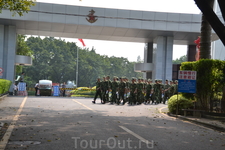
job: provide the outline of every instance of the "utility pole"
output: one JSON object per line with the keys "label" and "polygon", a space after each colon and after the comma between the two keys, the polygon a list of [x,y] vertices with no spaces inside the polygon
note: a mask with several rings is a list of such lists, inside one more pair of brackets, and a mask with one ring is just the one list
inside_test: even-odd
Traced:
{"label": "utility pole", "polygon": [[77,46],[77,59],[76,72],[76,87],[78,87],[78,59],[79,57],[78,52],[79,48]]}

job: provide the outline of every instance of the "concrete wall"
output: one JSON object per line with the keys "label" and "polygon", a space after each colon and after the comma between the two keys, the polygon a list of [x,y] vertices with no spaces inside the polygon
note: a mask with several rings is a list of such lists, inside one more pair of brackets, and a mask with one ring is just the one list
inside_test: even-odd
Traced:
{"label": "concrete wall", "polygon": [[[8,79],[9,80],[13,82],[14,82],[15,63],[16,47],[16,27],[14,26],[0,25],[0,67],[3,68],[4,71],[2,76],[0,76],[0,78]],[[12,87],[10,90],[12,91]]]}

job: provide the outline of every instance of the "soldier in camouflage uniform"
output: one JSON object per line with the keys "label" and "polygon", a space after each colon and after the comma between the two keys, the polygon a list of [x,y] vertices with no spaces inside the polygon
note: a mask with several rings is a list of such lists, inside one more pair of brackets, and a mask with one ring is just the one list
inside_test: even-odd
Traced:
{"label": "soldier in camouflage uniform", "polygon": [[171,87],[168,83],[168,79],[167,81],[166,79],[165,84],[163,89],[164,91],[163,104],[165,104],[166,100],[170,98],[170,87]]}
{"label": "soldier in camouflage uniform", "polygon": [[162,98],[161,91],[161,86],[158,82],[158,80],[155,80],[155,84],[153,86],[153,96],[152,103],[156,102],[155,103],[155,104],[159,104],[160,100],[161,96]]}
{"label": "soldier in camouflage uniform", "polygon": [[106,102],[109,102],[109,91],[111,90],[112,82],[111,84],[110,76],[107,76],[106,79],[106,89],[107,87],[106,96]]}
{"label": "soldier in camouflage uniform", "polygon": [[124,80],[126,88],[125,89],[125,99],[124,97],[125,101],[125,102],[129,101],[129,99],[130,89],[129,91],[130,83],[129,81],[125,76]]}
{"label": "soldier in camouflage uniform", "polygon": [[137,88],[137,104],[141,104],[143,100],[143,83],[142,83],[140,78],[138,79]]}
{"label": "soldier in camouflage uniform", "polygon": [[177,94],[178,94],[178,80],[175,80],[174,89],[174,95]]}
{"label": "soldier in camouflage uniform", "polygon": [[102,99],[101,86],[102,86],[100,78],[98,78],[96,82],[96,91],[94,99],[92,102],[95,104],[95,102],[98,96],[100,97],[101,101],[102,104]]}
{"label": "soldier in camouflage uniform", "polygon": [[129,88],[130,90],[129,104],[131,105],[136,104],[136,96],[137,86],[135,80],[135,79],[133,76],[132,81]]}
{"label": "soldier in camouflage uniform", "polygon": [[102,87],[102,96],[103,102],[102,102],[104,105],[107,99],[106,96],[107,96],[108,88],[108,83],[105,76],[103,78],[101,89]]}
{"label": "soldier in camouflage uniform", "polygon": [[118,106],[120,104],[121,100],[123,100],[123,104],[125,104],[125,100],[124,97],[126,85],[125,82],[124,82],[122,77],[121,76],[120,80],[118,92],[119,92],[119,98],[117,102]]}
{"label": "soldier in camouflage uniform", "polygon": [[150,103],[151,96],[150,98],[150,96],[152,89],[151,79],[148,79],[148,81],[146,87],[146,91],[145,100],[145,104]]}
{"label": "soldier in camouflage uniform", "polygon": [[160,87],[161,91],[160,89],[160,95],[161,95],[159,99],[159,103],[161,103],[163,99],[163,88],[164,86],[162,82],[162,79],[159,80]]}
{"label": "soldier in camouflage uniform", "polygon": [[113,80],[111,89],[112,89],[111,103],[111,104],[116,103],[117,98],[118,84],[119,84],[117,80],[117,77],[114,77]]}
{"label": "soldier in camouflage uniform", "polygon": [[170,97],[174,95],[174,85],[172,79],[170,82]]}

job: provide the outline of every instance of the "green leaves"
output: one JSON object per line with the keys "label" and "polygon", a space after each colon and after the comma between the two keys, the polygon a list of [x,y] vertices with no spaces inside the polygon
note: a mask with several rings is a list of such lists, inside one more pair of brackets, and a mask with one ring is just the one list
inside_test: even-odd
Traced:
{"label": "green leaves", "polygon": [[23,16],[24,13],[28,13],[28,12],[30,9],[30,7],[35,5],[35,0],[0,0],[0,14],[3,9],[7,9],[13,12],[13,15],[19,14],[19,16]]}
{"label": "green leaves", "polygon": [[195,98],[197,99],[197,103],[198,107],[201,107],[202,109],[209,110],[210,102],[210,100],[214,98],[215,94],[216,96],[219,90],[220,92],[223,86],[224,86],[224,82],[222,82],[224,75],[225,61],[216,60],[208,59],[201,59],[201,60],[194,62],[186,62],[182,63],[181,68],[181,70],[188,70],[197,71],[197,87],[196,85],[197,92]]}
{"label": "green leaves", "polygon": [[0,79],[0,95],[3,94],[7,93],[12,83],[11,81],[4,79]]}
{"label": "green leaves", "polygon": [[[114,57],[102,56],[96,53],[94,48],[90,49],[77,47],[76,43],[65,42],[64,40],[58,39],[51,37],[45,37],[43,40],[39,37],[29,37],[25,43],[25,45],[21,39],[23,47],[27,44],[27,46],[32,52],[33,61],[33,65],[24,67],[26,74],[26,81],[35,83],[41,79],[48,79],[54,82],[60,83],[65,82],[69,80],[76,81],[77,49],[79,55],[78,66],[78,82],[80,87],[91,87],[95,86],[96,79],[103,76],[108,75],[112,77],[116,76],[120,77],[125,76],[128,78],[141,76],[140,73],[136,73],[133,68],[135,62],[129,62],[126,58],[120,57],[122,58]],[[25,38],[21,36],[20,38]]]}

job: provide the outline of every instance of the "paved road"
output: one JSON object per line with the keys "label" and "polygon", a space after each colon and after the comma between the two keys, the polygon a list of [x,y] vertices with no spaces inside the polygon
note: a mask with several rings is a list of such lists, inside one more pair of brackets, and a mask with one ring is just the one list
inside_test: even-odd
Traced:
{"label": "paved road", "polygon": [[[138,106],[101,104],[98,99],[96,105],[91,103],[92,99],[88,98],[73,98],[51,97],[8,97],[0,102],[0,122],[8,123],[9,127],[3,139],[0,143],[0,150],[4,149],[9,150],[15,149],[22,150],[62,150],[85,149],[89,150],[94,149],[99,150],[116,149],[114,150],[127,149],[138,149],[145,150],[149,149],[160,150],[212,150],[225,150],[225,134],[220,132],[176,119],[163,114],[159,113],[160,109],[167,106],[162,104],[156,105],[136,105]],[[4,143],[8,139],[9,137],[9,141],[4,148]]]}

